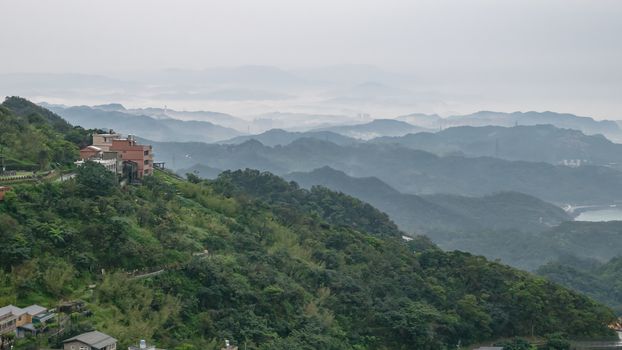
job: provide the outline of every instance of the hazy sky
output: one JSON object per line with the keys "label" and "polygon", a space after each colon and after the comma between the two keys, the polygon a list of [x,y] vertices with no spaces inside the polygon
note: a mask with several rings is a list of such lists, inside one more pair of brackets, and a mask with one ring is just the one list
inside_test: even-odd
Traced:
{"label": "hazy sky", "polygon": [[553,90],[572,99],[587,94],[595,104],[607,104],[605,115],[613,114],[621,106],[622,94],[622,1],[614,0],[473,0],[431,0],[427,1],[409,0],[224,0],[220,1],[158,0],[0,0],[0,39],[2,43],[0,73],[23,72],[73,72],[92,73],[169,68],[203,69],[209,67],[254,64],[293,68],[345,63],[373,64],[391,71],[412,73],[424,84],[450,85],[485,93],[487,86],[511,86],[517,97],[516,103],[533,88],[540,94]]}

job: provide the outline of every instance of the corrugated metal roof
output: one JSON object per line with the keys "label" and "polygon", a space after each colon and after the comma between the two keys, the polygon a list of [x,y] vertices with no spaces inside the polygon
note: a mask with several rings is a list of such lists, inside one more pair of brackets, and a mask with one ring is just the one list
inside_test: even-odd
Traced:
{"label": "corrugated metal roof", "polygon": [[98,331],[94,331],[90,332],[87,332],[71,338],[64,340],[64,343],[72,341],[78,341],[86,344],[97,349],[100,349],[117,342],[118,341],[114,338]]}
{"label": "corrugated metal roof", "polygon": [[30,315],[33,316],[47,311],[47,308],[43,307],[35,304],[22,309],[24,311]]}
{"label": "corrugated metal roof", "polygon": [[10,305],[0,308],[0,316],[2,316],[10,313],[16,316],[22,315],[26,313],[23,309],[20,308],[13,305]]}

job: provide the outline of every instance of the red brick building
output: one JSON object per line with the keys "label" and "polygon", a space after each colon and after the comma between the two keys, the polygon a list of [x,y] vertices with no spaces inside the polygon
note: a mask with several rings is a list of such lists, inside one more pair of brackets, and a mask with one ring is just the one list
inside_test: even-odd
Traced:
{"label": "red brick building", "polygon": [[131,162],[136,164],[138,178],[142,178],[144,176],[149,176],[153,174],[153,154],[151,145],[142,145],[137,143],[134,137],[130,135],[125,139],[113,139],[110,147],[110,151],[116,152],[120,155],[123,162]]}

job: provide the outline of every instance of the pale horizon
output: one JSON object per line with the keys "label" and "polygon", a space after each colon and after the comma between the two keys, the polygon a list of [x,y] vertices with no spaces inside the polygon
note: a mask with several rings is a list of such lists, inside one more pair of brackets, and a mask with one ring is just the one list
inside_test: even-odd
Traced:
{"label": "pale horizon", "polygon": [[[160,107],[166,105],[181,109],[211,110],[246,117],[278,110],[288,112],[357,114],[364,113],[385,117],[414,113],[435,113],[443,116],[489,110],[508,112],[529,110],[568,113],[600,119],[622,120],[622,42],[618,37],[622,30],[622,2],[609,0],[597,2],[558,0],[544,2],[533,0],[513,0],[502,3],[484,0],[386,1],[373,0],[303,1],[268,0],[260,2],[241,0],[223,2],[211,1],[100,1],[62,0],[51,2],[7,0],[0,4],[4,19],[0,24],[0,36],[5,52],[0,69],[0,77],[7,79],[20,73],[79,74],[99,75],[123,82],[141,82],[132,86],[111,83],[96,86],[72,81],[48,88],[54,79],[30,82],[27,89],[20,89],[20,81],[0,82],[0,94],[19,95],[39,101],[72,104],[94,104],[120,102],[132,107]],[[161,72],[201,72],[212,69],[230,71],[232,67],[273,67],[311,78],[318,67],[331,67],[336,73],[335,65],[369,67],[369,71],[351,71],[347,77],[307,86],[275,85],[271,76],[253,81],[254,87],[236,77],[216,84],[208,79],[193,81],[192,73],[166,81]],[[379,83],[384,88],[361,91],[357,86],[366,82]]]}

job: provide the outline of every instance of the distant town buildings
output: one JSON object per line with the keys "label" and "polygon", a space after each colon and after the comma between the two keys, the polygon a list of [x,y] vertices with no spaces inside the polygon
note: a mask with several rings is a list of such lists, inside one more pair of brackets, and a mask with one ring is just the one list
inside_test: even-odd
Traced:
{"label": "distant town buildings", "polygon": [[585,159],[564,159],[557,163],[561,165],[574,168],[584,166],[590,163],[589,162],[589,161]]}
{"label": "distant town buildings", "polygon": [[93,134],[93,144],[80,150],[80,160],[75,163],[80,165],[87,161],[93,161],[102,165],[112,172],[119,174],[127,175],[131,180],[141,179],[145,176],[149,176],[153,174],[154,165],[153,160],[153,151],[151,145],[140,145],[132,134],[123,139],[120,134],[112,132],[104,134]]}

